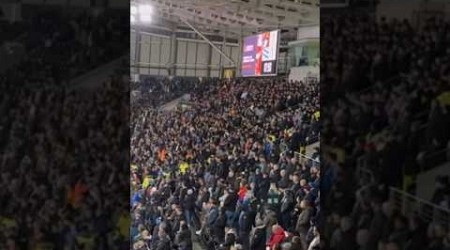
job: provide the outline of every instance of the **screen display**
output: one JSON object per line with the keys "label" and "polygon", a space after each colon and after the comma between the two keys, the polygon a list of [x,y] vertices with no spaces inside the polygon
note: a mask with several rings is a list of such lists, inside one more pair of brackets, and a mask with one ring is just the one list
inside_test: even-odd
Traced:
{"label": "screen display", "polygon": [[277,75],[277,62],[279,42],[279,30],[274,31],[266,32],[257,35],[246,37],[243,42],[242,54],[241,73],[243,77],[264,76]]}

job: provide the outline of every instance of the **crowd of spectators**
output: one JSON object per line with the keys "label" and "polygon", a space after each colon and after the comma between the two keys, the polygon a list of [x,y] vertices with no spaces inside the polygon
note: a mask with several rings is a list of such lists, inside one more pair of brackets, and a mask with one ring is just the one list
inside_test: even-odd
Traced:
{"label": "crowd of spectators", "polygon": [[15,39],[25,31],[27,30],[27,26],[24,23],[20,22],[12,23],[6,20],[1,20],[0,18],[0,44],[4,43],[5,42],[11,41]]}
{"label": "crowd of spectators", "polygon": [[[129,167],[128,147],[129,141],[129,124],[124,117],[128,117],[129,98],[127,94],[129,79],[120,74],[113,76],[100,87],[91,92],[84,89],[69,88],[63,82],[84,72],[96,64],[115,59],[115,55],[128,51],[114,46],[99,49],[102,38],[125,42],[123,48],[128,46],[128,37],[120,37],[114,23],[99,21],[107,17],[107,13],[93,18],[87,15],[56,17],[54,12],[33,17],[32,29],[21,38],[29,54],[24,62],[0,75],[0,179],[0,249],[108,249],[127,248],[129,244],[129,225],[128,180],[119,177],[127,175]],[[98,55],[92,55],[94,49]]]}
{"label": "crowd of spectators", "polygon": [[[316,164],[301,161],[293,154],[303,149],[309,142],[309,138],[317,137],[319,132],[319,85],[299,82],[288,82],[283,78],[239,79],[217,80],[202,85],[191,93],[191,107],[187,109],[177,109],[163,112],[141,108],[133,109],[131,116],[131,235],[134,249],[192,249],[197,237],[206,249],[287,249],[298,250],[318,249],[320,236],[318,230],[320,203],[320,167]],[[318,162],[319,148],[312,157]]]}
{"label": "crowd of spectators", "polygon": [[10,69],[6,73],[10,80],[21,84],[41,86],[46,85],[67,85],[71,79],[93,69],[100,64],[105,63],[124,55],[128,48],[129,41],[123,35],[129,31],[127,15],[112,15],[107,12],[95,15],[88,11],[69,13],[61,13],[55,10],[43,10],[22,21],[29,28],[16,42],[23,44],[27,55],[20,64]]}
{"label": "crowd of spectators", "polygon": [[[437,18],[432,18],[424,22],[421,27],[414,27],[406,20],[402,21],[381,19],[377,21],[371,16],[352,15],[323,19],[322,40],[326,51],[322,54],[322,82],[328,88],[322,88],[322,106],[324,115],[322,141],[327,147],[323,149],[325,156],[322,164],[323,180],[321,188],[325,202],[322,212],[329,214],[322,238],[328,249],[450,249],[450,230],[439,221],[429,221],[419,212],[411,214],[402,214],[389,197],[389,186],[402,188],[408,176],[413,176],[421,170],[424,155],[445,149],[450,139],[449,129],[450,119],[448,108],[450,44],[450,23]],[[360,167],[369,170],[370,175],[360,175]]]}
{"label": "crowd of spectators", "polygon": [[197,91],[201,84],[209,84],[209,80],[196,78],[196,77],[147,77],[137,82],[133,82],[131,89],[138,92],[135,99],[133,102],[133,106],[156,108],[171,101],[181,97],[185,94],[189,93],[192,91]]}

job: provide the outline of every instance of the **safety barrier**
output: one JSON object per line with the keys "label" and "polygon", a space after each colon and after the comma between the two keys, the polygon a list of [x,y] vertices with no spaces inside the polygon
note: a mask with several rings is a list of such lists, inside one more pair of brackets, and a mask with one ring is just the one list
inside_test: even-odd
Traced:
{"label": "safety barrier", "polygon": [[301,164],[305,164],[308,167],[316,167],[320,168],[320,160],[313,159],[312,157],[304,154],[298,153],[300,152],[295,152],[295,154],[294,154],[296,158]]}
{"label": "safety barrier", "polygon": [[446,227],[450,227],[450,210],[446,208],[437,205],[425,200],[419,198],[415,196],[403,191],[393,187],[390,187],[390,198],[396,208],[400,209],[403,214],[407,216],[415,213],[427,222],[435,222],[440,224]]}

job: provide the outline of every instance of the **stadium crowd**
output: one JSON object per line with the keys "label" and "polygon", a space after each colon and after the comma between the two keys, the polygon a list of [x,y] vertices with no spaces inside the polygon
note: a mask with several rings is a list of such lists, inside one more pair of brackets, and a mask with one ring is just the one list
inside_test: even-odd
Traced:
{"label": "stadium crowd", "polygon": [[122,35],[129,29],[123,22],[128,19],[125,15],[114,18],[107,12],[96,16],[87,11],[79,12],[74,12],[69,15],[55,10],[51,11],[43,10],[23,21],[27,28],[15,42],[23,44],[27,55],[22,58],[21,63],[10,69],[5,73],[10,80],[23,84],[39,86],[48,85],[68,85],[69,81],[101,64],[105,63],[124,55],[124,51],[128,50],[128,39]]}
{"label": "stadium crowd", "polygon": [[[328,249],[383,249],[387,250],[406,249],[450,249],[450,231],[447,225],[421,217],[421,211],[411,214],[402,214],[389,197],[389,186],[402,187],[406,178],[420,171],[424,155],[442,150],[448,145],[450,117],[448,110],[449,96],[450,23],[437,18],[428,19],[422,27],[414,28],[407,20],[403,21],[382,19],[377,21],[368,16],[352,15],[335,18],[325,18],[321,38],[327,51],[323,53],[322,78],[323,84],[331,87],[322,91],[323,113],[332,115],[324,116],[322,142],[327,145],[322,165],[323,179],[321,188],[325,203],[322,211],[331,215],[325,219],[327,223],[321,238]],[[360,175],[360,167],[369,170],[370,175]],[[338,105],[328,105],[330,101]]]}
{"label": "stadium crowd", "polygon": [[[86,48],[96,44],[95,33],[111,33],[95,25],[93,21],[103,19],[103,14],[93,19],[83,14],[73,17],[60,17],[51,21],[55,13],[35,16],[32,30],[21,37],[29,53],[25,61],[0,76],[0,148],[0,249],[111,249],[128,247],[129,227],[128,181],[118,177],[128,174],[129,161],[127,147],[129,142],[128,123],[122,117],[128,117],[128,96],[123,93],[127,91],[129,80],[118,73],[92,92],[81,89],[70,89],[63,82],[91,68],[91,66],[115,59],[116,53],[126,53],[112,44],[112,48],[103,48],[105,54],[97,57],[86,53]],[[74,38],[83,33],[90,38],[80,39],[89,43],[85,44]],[[67,53],[59,53],[70,47],[77,48]],[[110,55],[107,50],[119,49]],[[110,22],[103,27],[114,28]],[[68,28],[54,27],[54,23]],[[98,185],[107,182],[108,187]]]}
{"label": "stadium crowd", "polygon": [[138,95],[133,101],[133,106],[155,108],[157,108],[169,102],[181,97],[186,94],[192,91],[197,91],[201,84],[208,84],[209,80],[201,80],[195,77],[152,77],[146,76],[145,78],[133,83],[131,89],[139,92]]}
{"label": "stadium crowd", "polygon": [[[317,226],[320,207],[320,193],[318,188],[320,180],[320,167],[312,162],[302,162],[294,155],[319,135],[319,86],[287,81],[283,78],[265,78],[261,79],[243,79],[217,80],[203,85],[191,94],[190,108],[163,112],[142,108],[133,110],[131,118],[131,150],[132,216],[131,235],[134,249],[193,249],[193,231],[209,249],[306,249],[318,249],[320,236]],[[318,161],[318,148],[313,157]]]}

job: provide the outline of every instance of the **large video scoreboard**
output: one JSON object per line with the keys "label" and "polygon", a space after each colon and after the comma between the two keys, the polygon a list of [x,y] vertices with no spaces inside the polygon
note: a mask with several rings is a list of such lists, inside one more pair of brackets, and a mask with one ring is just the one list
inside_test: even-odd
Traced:
{"label": "large video scoreboard", "polygon": [[244,38],[242,50],[242,54],[241,73],[243,77],[270,76],[277,75],[277,64],[279,44],[280,33],[279,29],[274,31],[266,32]]}

